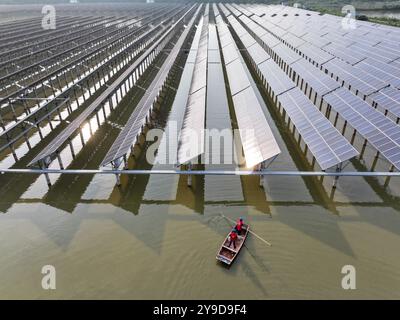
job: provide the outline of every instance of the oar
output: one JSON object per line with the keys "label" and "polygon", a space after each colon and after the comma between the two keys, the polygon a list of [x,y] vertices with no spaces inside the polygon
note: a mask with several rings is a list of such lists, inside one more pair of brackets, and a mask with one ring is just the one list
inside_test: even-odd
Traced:
{"label": "oar", "polygon": [[[255,233],[253,231],[249,230],[247,231],[262,241],[269,246],[272,246],[272,244]],[[222,216],[228,220],[234,223],[235,223],[235,221],[227,217],[221,213]]]}

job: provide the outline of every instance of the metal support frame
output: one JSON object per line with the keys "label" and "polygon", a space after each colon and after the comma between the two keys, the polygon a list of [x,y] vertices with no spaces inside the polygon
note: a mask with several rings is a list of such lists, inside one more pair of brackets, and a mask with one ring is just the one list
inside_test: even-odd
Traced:
{"label": "metal support frame", "polygon": [[91,174],[108,174],[147,175],[155,174],[162,175],[172,175],[176,174],[181,175],[209,175],[224,176],[228,175],[233,176],[294,176],[307,176],[324,177],[326,176],[335,177],[400,177],[400,171],[381,171],[377,172],[369,171],[348,171],[336,172],[314,171],[278,171],[262,170],[264,171],[255,170],[251,171],[247,170],[171,170],[124,170],[116,169],[112,170],[108,169],[42,169],[20,169],[8,168],[6,169],[0,169],[0,174],[12,173],[21,174]]}

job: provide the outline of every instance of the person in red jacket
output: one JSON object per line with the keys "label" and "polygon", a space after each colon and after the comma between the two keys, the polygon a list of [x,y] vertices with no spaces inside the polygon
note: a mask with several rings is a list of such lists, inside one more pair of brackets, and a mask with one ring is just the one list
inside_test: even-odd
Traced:
{"label": "person in red jacket", "polygon": [[236,229],[238,234],[240,235],[242,231],[243,225],[244,223],[242,218],[240,217],[237,221],[235,228]]}
{"label": "person in red jacket", "polygon": [[236,248],[236,242],[238,235],[236,229],[233,229],[230,234],[229,236],[230,240],[228,247],[231,247],[232,242],[235,250]]}

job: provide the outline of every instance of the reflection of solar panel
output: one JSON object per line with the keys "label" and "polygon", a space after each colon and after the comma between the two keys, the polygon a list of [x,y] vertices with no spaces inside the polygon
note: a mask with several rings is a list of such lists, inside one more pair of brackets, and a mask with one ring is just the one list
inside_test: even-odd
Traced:
{"label": "reflection of solar panel", "polygon": [[370,106],[364,101],[347,90],[343,88],[339,88],[333,92],[326,95],[323,99],[337,112],[361,135],[366,139],[391,163],[398,169],[400,169],[400,127],[384,115]]}
{"label": "reflection of solar panel", "polygon": [[324,170],[339,164],[359,154],[354,148],[340,133],[331,123],[311,102],[297,87],[278,96],[278,101],[285,110],[299,133],[318,163],[320,167]]}

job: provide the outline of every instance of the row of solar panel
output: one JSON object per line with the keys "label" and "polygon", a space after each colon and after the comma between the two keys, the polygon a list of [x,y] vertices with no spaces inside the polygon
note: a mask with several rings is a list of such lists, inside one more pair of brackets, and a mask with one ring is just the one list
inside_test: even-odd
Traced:
{"label": "row of solar panel", "polygon": [[252,167],[276,156],[281,152],[278,144],[267,121],[258,98],[249,78],[249,74],[246,71],[246,67],[242,59],[238,48],[232,35],[220,16],[217,16],[216,21],[227,75],[231,93],[240,136],[244,152],[247,167]]}
{"label": "row of solar panel", "polygon": [[194,71],[192,76],[192,80],[187,101],[183,123],[179,136],[178,147],[178,153],[177,164],[183,164],[189,162],[194,158],[204,153],[205,146],[204,139],[205,118],[206,106],[207,72],[208,50],[208,38],[209,6],[207,3],[202,21],[198,26],[194,41],[198,38],[199,43],[194,62],[190,61],[188,63],[194,63]]}
{"label": "row of solar panel", "polygon": [[[348,90],[344,88],[337,89],[339,83],[328,76],[319,69],[312,67],[311,63],[303,59],[295,62],[288,59],[283,61],[288,65],[288,73],[293,79],[297,79],[301,78],[305,82],[322,97],[322,101],[328,104],[337,112],[355,129],[377,149],[392,164],[399,169],[400,153],[400,146],[399,142],[400,131],[400,127],[395,123],[384,115],[373,108],[367,103]],[[373,95],[381,104],[383,99],[390,99],[398,103],[398,90],[391,87],[385,87],[381,83],[375,82],[375,89],[370,91],[375,93],[377,88],[387,94],[383,95],[380,91]],[[270,74],[267,82],[276,88],[276,79],[278,71],[274,69],[274,79]],[[339,62],[342,64],[342,77],[346,76],[346,70],[343,62]],[[359,80],[363,86],[373,86]],[[240,20],[245,20],[241,15]],[[273,48],[275,50],[276,44]],[[284,72],[280,69],[281,73]]]}
{"label": "row of solar panel", "polygon": [[[308,43],[307,45],[308,49],[301,51],[305,44],[296,47],[296,42],[293,42],[293,38],[301,39],[294,36],[289,37],[288,34],[282,36],[282,40],[291,47],[318,65],[322,65],[322,68],[333,77],[343,82],[357,94],[364,98],[381,90],[379,101],[375,101],[375,94],[368,98],[371,104],[380,106],[382,109],[387,110],[397,117],[399,116],[400,101],[393,98],[397,95],[395,88],[400,87],[400,72],[394,72],[393,68],[386,63],[368,58],[358,63],[357,66],[351,66],[337,58],[344,58],[340,54],[335,58],[327,56],[323,59],[320,59],[320,53],[322,50]],[[290,65],[298,58],[292,53],[288,53],[286,49],[280,45],[276,45],[278,40],[270,35],[267,38],[264,34],[264,40],[270,48],[273,48],[277,55]],[[244,23],[249,25],[255,23],[241,14],[240,18]],[[343,53],[343,51],[338,52]]]}
{"label": "row of solar panel", "polygon": [[[279,105],[284,109],[321,168],[324,170],[350,159],[358,154],[354,148],[324,116],[298,88],[295,88],[295,84],[291,80],[272,59],[268,59],[262,63],[256,64],[255,60],[260,60],[259,57],[262,53],[267,57],[268,53],[257,43],[252,45],[248,48],[244,45],[263,78],[268,88],[276,98]],[[242,38],[250,36],[250,34],[232,15],[227,18],[232,27]],[[253,56],[252,50],[248,49],[258,45],[258,54]]]}

